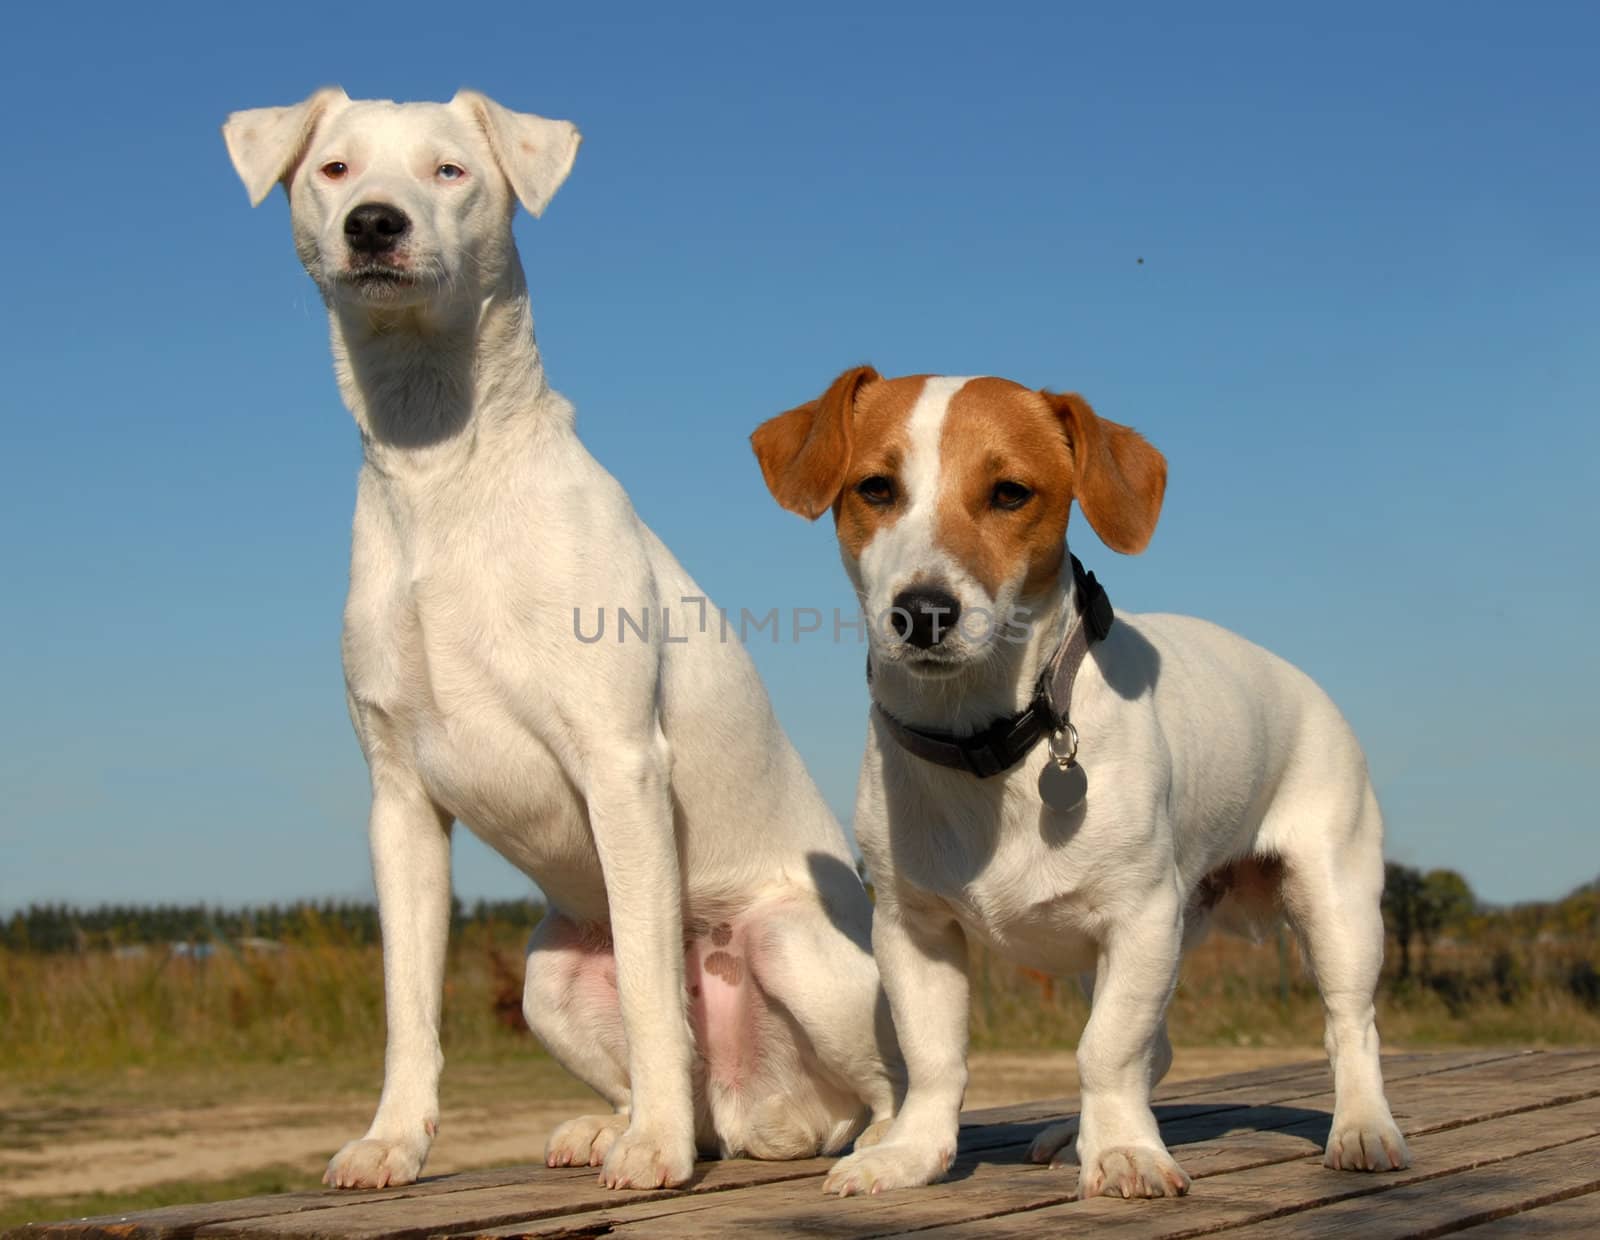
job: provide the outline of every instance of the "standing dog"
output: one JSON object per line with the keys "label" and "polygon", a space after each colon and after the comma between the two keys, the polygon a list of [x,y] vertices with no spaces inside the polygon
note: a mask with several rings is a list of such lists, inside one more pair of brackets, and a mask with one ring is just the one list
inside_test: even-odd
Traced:
{"label": "standing dog", "polygon": [[[1407,1152],[1384,1097],[1372,1001],[1383,954],[1381,820],[1359,745],[1331,701],[1301,672],[1242,638],[1199,620],[1163,615],[1112,618],[1091,577],[1069,567],[1064,536],[1073,499],[1107,546],[1127,554],[1143,550],[1155,528],[1167,478],[1164,458],[1133,430],[1098,417],[1081,397],[1037,392],[998,378],[881,377],[867,366],[844,373],[821,397],[764,423],[752,438],[768,486],[781,506],[813,519],[832,508],[844,562],[869,617],[873,708],[854,821],[878,891],[873,940],[911,1078],[905,1104],[880,1144],[839,1161],[826,1184],[841,1195],[928,1183],[943,1176],[955,1152],[967,1048],[967,936],[1041,972],[1088,974],[1094,1003],[1078,1049],[1083,1098],[1076,1143],[1083,1195],[1160,1196],[1185,1192],[1189,1179],[1163,1146],[1149,1094],[1171,1062],[1164,1017],[1182,949],[1197,939],[1218,902],[1258,915],[1283,911],[1299,935],[1323,995],[1336,1101],[1326,1165],[1368,1171],[1406,1166]],[[1041,1134],[1030,1156],[1048,1162],[1071,1139],[1065,1124]],[[1063,693],[1057,667],[1077,676]]]}
{"label": "standing dog", "polygon": [[[572,124],[513,112],[466,90],[447,104],[354,101],[328,88],[293,106],[234,113],[223,136],[253,204],[284,183],[296,249],[328,307],[336,376],[363,443],[343,644],[349,706],[371,772],[370,840],[383,929],[388,1038],[383,1091],[370,1130],[333,1157],[325,1179],[342,1188],[404,1183],[418,1176],[436,1131],[441,991],[450,904],[450,827],[458,819],[540,884],[551,910],[529,943],[524,998],[526,1019],[555,1057],[616,1109],[557,1128],[545,1152],[549,1165],[599,1164],[607,1186],[647,1187],[684,1182],[698,1148],[780,1159],[836,1151],[892,1108],[893,1037],[869,947],[870,909],[839,828],[779,725],[746,652],[684,622],[704,601],[690,577],[636,515],[621,487],[579,443],[571,405],[546,384],[511,226],[517,201],[537,216],[568,174],[581,139]],[[609,609],[618,631],[598,642],[578,632]]]}

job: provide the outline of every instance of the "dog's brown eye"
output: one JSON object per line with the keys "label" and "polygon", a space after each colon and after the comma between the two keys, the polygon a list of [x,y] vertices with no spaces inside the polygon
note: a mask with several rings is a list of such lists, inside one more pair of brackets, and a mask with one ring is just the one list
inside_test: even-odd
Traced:
{"label": "dog's brown eye", "polygon": [[856,492],[868,503],[875,506],[885,506],[893,503],[896,495],[895,486],[892,480],[882,475],[872,475],[857,483]]}
{"label": "dog's brown eye", "polygon": [[1004,481],[996,484],[993,490],[991,500],[993,507],[1004,510],[1015,510],[1026,504],[1033,494],[1030,489],[1016,482]]}
{"label": "dog's brown eye", "polygon": [[458,165],[446,162],[439,165],[436,171],[436,176],[440,179],[450,181],[460,179],[466,176],[465,170]]}
{"label": "dog's brown eye", "polygon": [[348,166],[343,161],[332,161],[323,165],[320,170],[324,176],[331,180],[340,180],[348,173]]}

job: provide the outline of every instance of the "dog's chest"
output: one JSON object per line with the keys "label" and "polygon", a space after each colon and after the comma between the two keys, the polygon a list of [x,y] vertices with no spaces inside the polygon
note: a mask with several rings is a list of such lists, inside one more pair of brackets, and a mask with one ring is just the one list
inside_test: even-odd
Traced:
{"label": "dog's chest", "polygon": [[358,542],[345,618],[343,653],[353,716],[370,764],[392,761],[416,774],[431,798],[515,864],[547,886],[564,887],[563,874],[581,875],[582,886],[599,870],[582,802],[548,741],[560,732],[553,701],[537,692],[538,669],[531,667],[539,637],[496,586],[495,575],[444,548],[384,546],[385,556],[364,556]]}
{"label": "dog's chest", "polygon": [[988,869],[974,881],[945,897],[968,934],[1007,959],[1057,977],[1093,968],[1096,947],[1088,929],[1093,921],[1093,909],[1078,885],[1050,859],[1024,855],[1025,849],[1009,856],[1003,849]]}
{"label": "dog's chest", "polygon": [[[891,769],[885,791],[892,810],[884,827],[860,827],[869,855],[881,841],[868,839],[882,831],[881,844],[893,852],[892,868],[901,882],[945,905],[971,936],[1006,958],[1057,976],[1093,967],[1095,944],[1089,933],[1095,917],[1089,847],[1075,829],[1046,811],[1018,779],[977,784],[962,773],[922,770],[900,780]],[[905,770],[897,754],[889,763]]]}

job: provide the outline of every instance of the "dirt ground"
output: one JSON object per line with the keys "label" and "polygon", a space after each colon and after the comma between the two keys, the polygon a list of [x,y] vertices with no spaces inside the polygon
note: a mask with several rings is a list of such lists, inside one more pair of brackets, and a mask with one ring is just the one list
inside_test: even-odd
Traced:
{"label": "dirt ground", "polygon": [[[128,1074],[113,1081],[49,1087],[0,1084],[0,1205],[21,1198],[62,1198],[94,1192],[128,1192],[168,1182],[219,1179],[273,1166],[295,1168],[313,1185],[330,1153],[364,1130],[378,1091],[330,1077],[326,1069],[309,1066],[189,1075]],[[445,1072],[441,1130],[427,1166],[430,1174],[534,1160],[542,1155],[544,1137],[555,1124],[590,1109],[593,1097],[545,1060],[507,1064],[468,1064]],[[986,1107],[1077,1092],[1077,1076],[1071,1051],[974,1054],[966,1106]],[[1316,1048],[1179,1048],[1169,1079],[1184,1079],[1319,1059]]]}

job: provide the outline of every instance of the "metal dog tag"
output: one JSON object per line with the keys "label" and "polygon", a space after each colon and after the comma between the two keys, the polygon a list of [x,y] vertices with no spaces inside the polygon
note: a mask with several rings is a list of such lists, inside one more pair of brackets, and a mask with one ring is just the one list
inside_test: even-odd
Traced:
{"label": "metal dog tag", "polygon": [[1080,806],[1086,798],[1087,780],[1084,768],[1076,760],[1079,738],[1076,730],[1069,721],[1063,729],[1054,733],[1049,740],[1050,759],[1039,775],[1038,789],[1042,801],[1057,812],[1068,813]]}
{"label": "metal dog tag", "polygon": [[1038,783],[1040,797],[1047,806],[1061,813],[1070,812],[1082,804],[1086,797],[1087,781],[1084,768],[1074,761],[1065,767],[1051,760],[1041,772]]}

